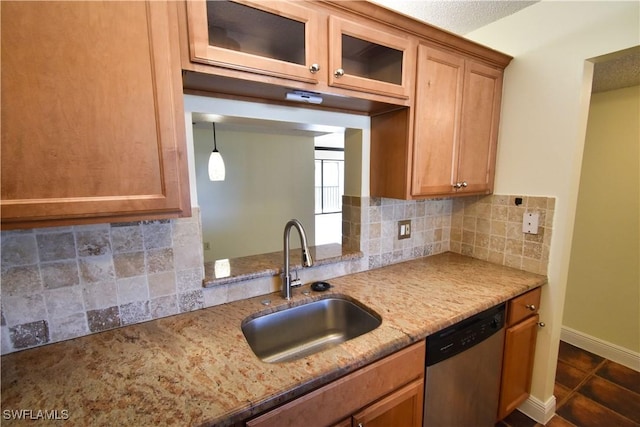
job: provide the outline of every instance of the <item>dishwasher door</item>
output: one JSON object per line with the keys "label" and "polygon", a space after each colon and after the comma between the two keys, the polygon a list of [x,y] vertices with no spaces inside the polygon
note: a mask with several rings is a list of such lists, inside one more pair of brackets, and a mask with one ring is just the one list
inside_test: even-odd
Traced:
{"label": "dishwasher door", "polygon": [[504,328],[501,329],[480,343],[454,356],[427,367],[425,378],[425,400],[423,424],[426,427],[494,427],[496,422],[498,406],[504,337]]}

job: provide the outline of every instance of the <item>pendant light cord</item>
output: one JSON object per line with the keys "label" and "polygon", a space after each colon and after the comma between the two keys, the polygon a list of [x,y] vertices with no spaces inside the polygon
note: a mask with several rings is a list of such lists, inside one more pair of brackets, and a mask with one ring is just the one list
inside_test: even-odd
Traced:
{"label": "pendant light cord", "polygon": [[218,152],[216,142],[216,137],[215,122],[212,122],[213,126],[214,144],[214,148],[213,152]]}

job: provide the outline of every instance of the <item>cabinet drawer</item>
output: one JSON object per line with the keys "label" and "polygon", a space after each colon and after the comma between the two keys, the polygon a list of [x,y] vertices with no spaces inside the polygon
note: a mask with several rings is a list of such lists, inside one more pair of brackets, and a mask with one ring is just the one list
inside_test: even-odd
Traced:
{"label": "cabinet drawer", "polygon": [[541,295],[541,288],[537,288],[532,290],[509,301],[507,312],[507,326],[511,326],[517,323],[531,315],[537,313],[539,308]]}
{"label": "cabinet drawer", "polygon": [[424,372],[425,342],[422,341],[361,369],[303,396],[247,422],[246,426],[273,426],[332,425],[337,423],[374,401],[390,393],[417,378],[422,378]]}

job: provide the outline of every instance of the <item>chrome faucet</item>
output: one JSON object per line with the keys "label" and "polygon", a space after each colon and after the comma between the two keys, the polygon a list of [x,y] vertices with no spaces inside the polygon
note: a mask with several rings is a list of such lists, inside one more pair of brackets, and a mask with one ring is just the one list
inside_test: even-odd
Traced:
{"label": "chrome faucet", "polygon": [[313,260],[308,248],[305,230],[300,222],[296,219],[288,221],[284,229],[284,266],[283,277],[282,294],[285,299],[290,299],[292,295],[292,287],[301,286],[301,281],[297,278],[293,281],[290,274],[289,254],[290,250],[289,245],[289,237],[291,228],[295,227],[299,234],[301,242],[301,247],[302,263],[303,267],[311,267],[313,264]]}

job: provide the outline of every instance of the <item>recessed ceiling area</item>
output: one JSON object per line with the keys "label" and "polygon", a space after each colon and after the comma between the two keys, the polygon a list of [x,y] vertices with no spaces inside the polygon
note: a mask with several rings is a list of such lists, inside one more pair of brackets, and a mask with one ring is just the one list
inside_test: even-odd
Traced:
{"label": "recessed ceiling area", "polygon": [[594,71],[592,89],[593,93],[618,89],[640,85],[640,46],[635,47],[593,59],[594,65]]}

